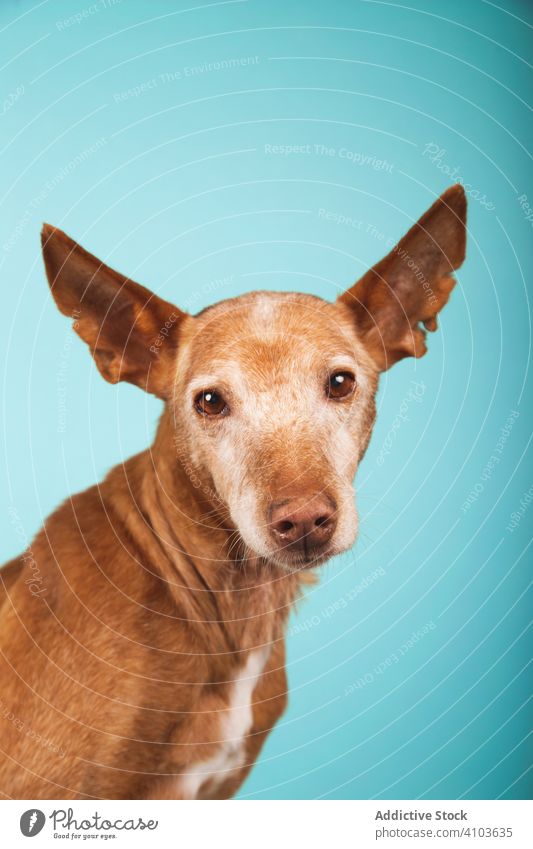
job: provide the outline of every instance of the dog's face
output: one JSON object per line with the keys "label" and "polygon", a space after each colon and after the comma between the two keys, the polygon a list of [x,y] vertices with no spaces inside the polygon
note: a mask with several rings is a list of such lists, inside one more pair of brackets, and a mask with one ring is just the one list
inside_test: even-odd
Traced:
{"label": "dog's face", "polygon": [[217,504],[223,507],[249,551],[290,569],[314,565],[352,546],[358,526],[351,482],[369,439],[375,415],[374,400],[379,373],[406,355],[420,356],[426,351],[422,327],[435,331],[437,313],[445,305],[455,281],[450,274],[464,259],[466,202],[461,186],[450,188],[395,247],[392,252],[333,304],[308,295],[259,292],[224,301],[192,317],[100,263],[61,232],[45,225],[42,241],[46,267],[55,300],[62,312],[75,318],[74,328],[89,345],[101,373],[108,381],[128,380],[164,399],[174,420],[177,439],[168,448],[177,463],[193,470]]}
{"label": "dog's face", "polygon": [[260,292],[223,302],[184,323],[171,402],[177,430],[183,437],[180,444],[202,479],[206,479],[227,508],[247,547],[259,555],[285,565],[299,566],[320,561],[352,546],[357,526],[352,487],[355,470],[367,444],[374,417],[374,398],[379,371],[356,334],[350,310],[342,304],[331,304],[311,296]]}

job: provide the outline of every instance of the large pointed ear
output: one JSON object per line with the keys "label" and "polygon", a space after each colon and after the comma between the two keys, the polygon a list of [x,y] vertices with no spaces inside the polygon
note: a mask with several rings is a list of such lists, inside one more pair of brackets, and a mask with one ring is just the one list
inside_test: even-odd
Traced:
{"label": "large pointed ear", "polygon": [[426,330],[437,330],[437,314],[445,305],[455,284],[451,272],[462,264],[465,256],[466,238],[466,198],[462,186],[458,184],[449,188],[418,221],[385,258],[372,268],[352,287],[338,299],[352,308],[358,332],[379,368],[385,370],[405,356],[421,357],[426,351],[425,332],[418,324],[423,324]]}
{"label": "large pointed ear", "polygon": [[60,311],[74,320],[74,329],[88,345],[101,374],[108,382],[128,381],[164,399],[171,390],[172,366],[177,348],[180,324],[185,314],[172,304],[161,299],[145,288],[118,273],[87,252],[60,230],[45,223],[42,232],[42,247],[47,276],[53,297]]}

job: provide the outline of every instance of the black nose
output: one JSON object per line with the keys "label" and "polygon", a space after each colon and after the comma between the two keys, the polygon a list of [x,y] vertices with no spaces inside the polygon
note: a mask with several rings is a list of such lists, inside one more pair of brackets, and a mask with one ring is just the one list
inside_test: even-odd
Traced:
{"label": "black nose", "polygon": [[333,535],[337,523],[335,505],[329,498],[321,494],[312,496],[292,498],[277,502],[273,502],[270,509],[270,531],[273,538],[279,546],[286,550],[303,553],[307,557],[311,557],[327,544]]}

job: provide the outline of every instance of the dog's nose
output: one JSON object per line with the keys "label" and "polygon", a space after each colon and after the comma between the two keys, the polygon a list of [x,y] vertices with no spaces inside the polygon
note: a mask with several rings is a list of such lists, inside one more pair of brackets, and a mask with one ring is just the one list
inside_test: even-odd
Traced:
{"label": "dog's nose", "polygon": [[337,523],[335,505],[330,499],[320,494],[310,497],[292,498],[277,502],[273,502],[270,509],[270,531],[277,544],[287,550],[303,552],[306,557],[321,548],[331,539]]}

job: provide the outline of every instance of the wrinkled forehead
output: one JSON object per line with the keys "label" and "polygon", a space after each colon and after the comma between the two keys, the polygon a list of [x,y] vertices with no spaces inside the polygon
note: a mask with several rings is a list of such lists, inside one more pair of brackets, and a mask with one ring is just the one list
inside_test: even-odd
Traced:
{"label": "wrinkled forehead", "polygon": [[294,373],[309,369],[356,366],[361,353],[352,325],[341,309],[313,296],[266,292],[247,295],[223,302],[207,309],[194,318],[188,334],[187,354],[181,376],[189,383],[199,376],[211,374],[222,379],[239,371],[258,381],[287,378],[287,371]]}

